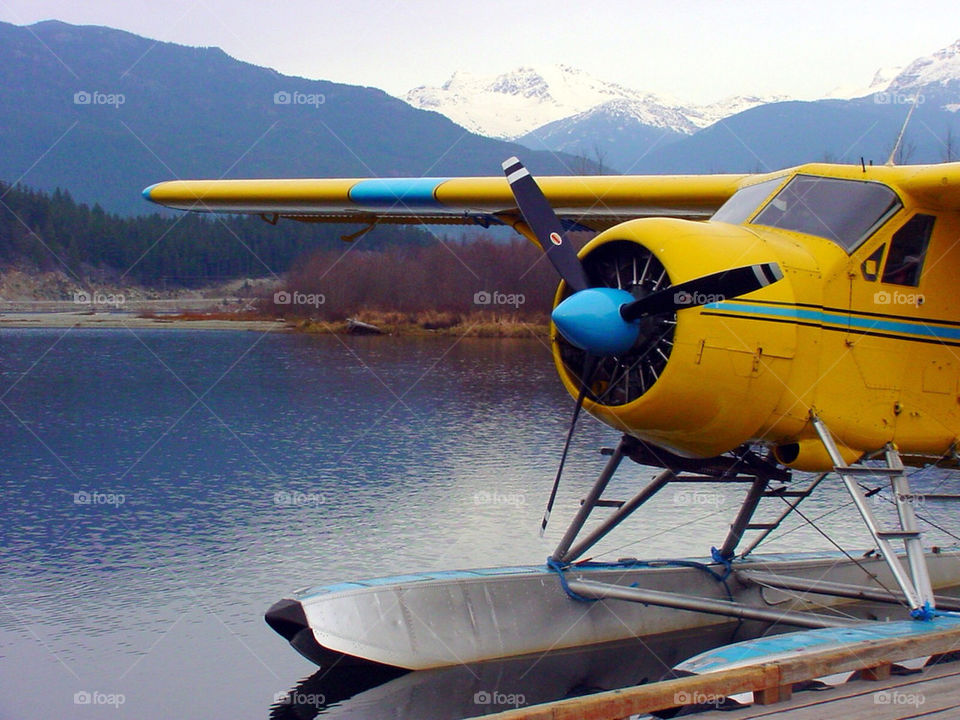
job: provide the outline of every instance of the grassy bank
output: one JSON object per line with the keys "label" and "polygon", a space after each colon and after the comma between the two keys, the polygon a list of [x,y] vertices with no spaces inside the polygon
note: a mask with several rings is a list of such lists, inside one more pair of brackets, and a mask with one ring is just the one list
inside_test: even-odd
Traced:
{"label": "grassy bank", "polygon": [[465,314],[430,311],[411,313],[361,311],[347,320],[327,321],[316,319],[293,320],[293,327],[298,331],[310,333],[330,333],[347,334],[351,332],[351,319],[376,327],[385,334],[411,336],[445,336],[491,338],[515,338],[548,337],[549,327],[546,317],[527,320],[508,315],[501,315],[479,312]]}
{"label": "grassy bank", "polygon": [[[546,316],[521,319],[513,315],[478,312],[466,314],[431,311],[408,313],[373,311],[361,311],[347,319],[327,320],[320,318],[283,318],[291,331],[319,334],[353,334],[352,320],[376,327],[385,335],[474,337],[485,338],[512,338],[549,337],[549,324]],[[254,311],[234,312],[218,312],[138,313],[139,318],[170,324],[217,321],[266,322],[282,319],[271,313]]]}

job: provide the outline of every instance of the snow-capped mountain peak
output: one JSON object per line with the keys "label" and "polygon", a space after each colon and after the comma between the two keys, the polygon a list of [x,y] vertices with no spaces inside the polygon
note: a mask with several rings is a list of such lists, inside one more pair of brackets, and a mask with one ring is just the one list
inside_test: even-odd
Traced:
{"label": "snow-capped mountain peak", "polygon": [[690,132],[695,128],[689,121],[677,115],[677,107],[670,101],[651,94],[629,89],[617,84],[600,80],[579,69],[564,65],[556,65],[541,69],[524,67],[496,76],[481,76],[465,72],[457,72],[440,87],[417,87],[406,95],[406,101],[419,108],[438,111],[470,130],[489,136],[513,139],[553,121],[585,112],[600,105],[618,100],[629,101],[646,123],[683,132]]}
{"label": "snow-capped mountain peak", "polygon": [[899,92],[921,88],[944,89],[960,87],[960,39],[953,44],[930,55],[916,59],[894,78],[886,90]]}

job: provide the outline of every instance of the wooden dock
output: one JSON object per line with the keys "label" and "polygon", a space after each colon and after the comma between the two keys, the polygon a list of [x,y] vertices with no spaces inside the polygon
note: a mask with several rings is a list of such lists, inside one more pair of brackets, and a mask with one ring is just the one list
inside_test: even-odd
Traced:
{"label": "wooden dock", "polygon": [[[753,705],[731,711],[710,710],[694,717],[733,720],[774,717],[792,720],[827,720],[831,718],[883,720],[904,720],[908,718],[960,719],[960,661],[936,663],[919,673],[907,675],[890,675],[893,664],[921,657],[960,653],[960,626],[911,636],[854,642],[839,648],[801,652],[792,657],[569,699],[483,716],[487,720],[621,720],[696,702],[713,705],[732,695],[752,693]],[[827,690],[793,692],[794,687],[818,678],[859,671],[864,679],[836,685]]]}
{"label": "wooden dock", "polygon": [[765,718],[774,718],[786,720],[829,720],[833,718],[848,720],[905,720],[909,718],[922,718],[926,720],[955,720],[960,717],[960,662],[953,662],[926,668],[922,673],[876,681],[859,680],[836,686],[829,690],[796,692],[790,700],[771,706],[756,705],[732,711],[711,711],[690,716],[699,720],[749,720]]}

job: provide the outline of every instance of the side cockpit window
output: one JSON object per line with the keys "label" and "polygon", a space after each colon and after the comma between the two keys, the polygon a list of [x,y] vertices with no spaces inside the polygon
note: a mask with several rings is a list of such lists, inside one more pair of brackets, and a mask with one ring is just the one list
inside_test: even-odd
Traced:
{"label": "side cockpit window", "polygon": [[932,215],[916,214],[893,235],[881,282],[916,287],[919,283],[920,275],[935,219]]}
{"label": "side cockpit window", "polygon": [[728,199],[714,214],[711,219],[717,221],[733,224],[739,224],[747,220],[756,210],[784,181],[784,176],[775,178],[741,188]]}

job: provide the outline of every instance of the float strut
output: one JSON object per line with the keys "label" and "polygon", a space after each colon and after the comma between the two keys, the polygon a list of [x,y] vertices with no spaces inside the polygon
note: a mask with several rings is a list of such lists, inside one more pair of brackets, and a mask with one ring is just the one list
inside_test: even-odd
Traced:
{"label": "float strut", "polygon": [[754,607],[735,602],[698,597],[637,587],[628,587],[607,583],[578,579],[570,579],[567,584],[571,590],[584,597],[595,599],[617,599],[684,610],[773,623],[779,623],[808,628],[847,627],[859,621],[850,619],[803,612]]}
{"label": "float strut", "polygon": [[[839,474],[870,533],[908,603],[913,617],[923,619],[932,617],[935,605],[934,597],[913,509],[909,503],[910,497],[909,486],[899,454],[892,448],[888,447],[886,457],[888,467],[879,469],[855,465],[847,466],[828,428],[816,415],[811,415],[811,421],[820,439],[834,464],[834,470]],[[895,532],[885,532],[881,530],[873,514],[868,501],[855,476],[883,474],[890,477],[902,530]],[[900,539],[904,541],[912,576],[905,571],[889,540]]]}

